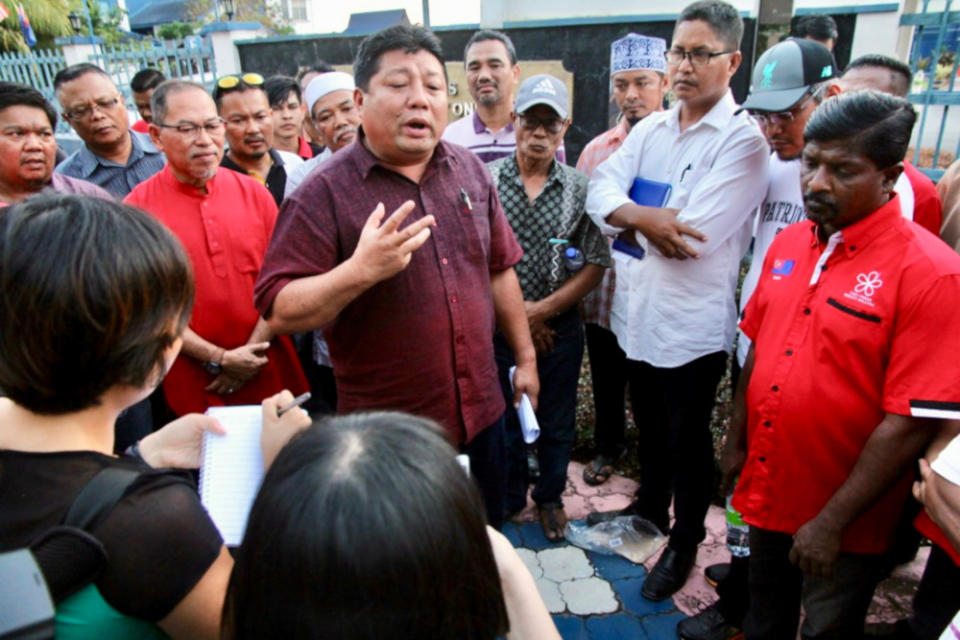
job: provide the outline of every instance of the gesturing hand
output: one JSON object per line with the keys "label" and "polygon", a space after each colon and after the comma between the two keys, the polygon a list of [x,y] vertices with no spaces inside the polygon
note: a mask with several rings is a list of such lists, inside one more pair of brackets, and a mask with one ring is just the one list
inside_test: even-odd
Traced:
{"label": "gesturing hand", "polygon": [[415,208],[415,202],[407,200],[384,221],[385,209],[383,203],[379,203],[367,220],[362,230],[357,246],[351,259],[365,281],[375,283],[391,277],[405,268],[412,258],[412,253],[422,246],[430,236],[430,226],[436,225],[434,216],[428,215],[408,225],[402,230],[398,229],[401,224]]}

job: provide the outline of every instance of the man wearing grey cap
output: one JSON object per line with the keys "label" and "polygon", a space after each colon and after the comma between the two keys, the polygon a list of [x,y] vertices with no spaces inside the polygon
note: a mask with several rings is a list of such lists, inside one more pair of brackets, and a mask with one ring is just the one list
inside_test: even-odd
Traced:
{"label": "man wearing grey cap", "polygon": [[[596,416],[594,433],[597,456],[583,469],[583,480],[593,486],[604,483],[614,471],[614,466],[625,452],[625,429],[626,357],[610,329],[610,309],[615,288],[615,269],[606,269],[601,284],[583,299],[583,315],[587,348],[590,356],[593,398]],[[611,80],[612,98],[620,111],[617,125],[588,142],[579,158],[575,168],[590,177],[595,168],[619,148],[633,126],[649,114],[662,109],[663,95],[667,85],[665,53],[666,40],[631,33],[611,44]]]}
{"label": "man wearing grey cap", "polygon": [[[519,89],[511,119],[516,128],[516,153],[489,164],[503,209],[525,255],[515,267],[524,297],[527,318],[537,353],[537,367],[540,374],[540,399],[537,417],[541,432],[537,444],[540,473],[532,493],[547,540],[562,541],[566,520],[561,497],[564,488],[575,431],[576,392],[583,351],[583,329],[577,307],[580,300],[599,283],[603,272],[610,264],[609,246],[601,233],[584,211],[588,177],[556,160],[554,156],[570,123],[568,90],[562,81],[545,73],[528,78]],[[519,511],[526,506],[528,481],[524,442],[516,410],[508,406],[506,420],[507,456],[507,514]],[[515,355],[501,332],[495,335],[495,349],[501,384],[506,399],[513,398],[509,376]]]}
{"label": "man wearing grey cap", "polygon": [[[698,546],[705,536],[704,521],[714,489],[712,440],[709,427],[716,389],[724,371],[734,335],[737,314],[735,292],[740,260],[750,240],[752,213],[762,199],[766,185],[768,147],[761,132],[745,113],[739,115],[728,86],[742,59],[739,47],[744,25],[736,7],[719,0],[706,0],[686,6],[678,19],[666,58],[671,87],[679,102],[670,110],[648,116],[634,127],[620,149],[596,169],[588,188],[587,211],[609,236],[629,232],[638,246],[628,252],[613,251],[617,280],[611,312],[611,327],[627,357],[627,372],[634,412],[643,416],[640,455],[643,476],[637,496],[626,512],[643,516],[664,530],[670,529],[670,541],[641,588],[641,595],[654,601],[665,600],[682,587],[694,563]],[[638,181],[644,196],[635,203],[629,195]],[[673,498],[675,521],[670,528],[669,507]]]}
{"label": "man wearing grey cap", "polygon": [[[774,239],[786,226],[806,219],[800,183],[801,154],[804,144],[803,131],[807,121],[822,99],[836,71],[835,59],[826,47],[810,39],[788,39],[768,49],[755,64],[750,93],[742,106],[751,111],[763,130],[772,149],[769,161],[769,183],[766,196],[758,211],[754,229],[754,245],[752,262],[741,288],[740,307],[741,313],[756,287],[767,250]],[[685,640],[724,640],[736,636],[747,612],[749,601],[748,576],[749,554],[743,554],[743,543],[732,549],[730,565],[713,565],[705,570],[707,578],[716,582],[719,600],[693,617],[678,623],[678,636]],[[750,340],[739,332],[733,381],[735,387],[750,345]],[[728,487],[733,485],[733,475],[740,464],[729,455],[722,460]],[[735,414],[734,419],[744,418]]]}

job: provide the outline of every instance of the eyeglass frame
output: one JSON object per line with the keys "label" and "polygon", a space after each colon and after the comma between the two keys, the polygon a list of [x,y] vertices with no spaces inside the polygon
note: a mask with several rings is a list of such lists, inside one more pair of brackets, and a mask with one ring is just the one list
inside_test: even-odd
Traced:
{"label": "eyeglass frame", "polygon": [[761,127],[766,128],[775,122],[778,126],[783,127],[788,125],[796,119],[798,113],[809,104],[810,101],[815,99],[815,92],[809,91],[794,105],[786,110],[775,112],[764,111],[751,113],[751,115],[758,123]]}
{"label": "eyeglass frame", "polygon": [[[529,115],[525,113],[518,113],[517,118],[521,127],[531,132],[536,131],[541,125],[548,134],[555,135],[561,131],[567,119],[557,116],[550,121],[556,124],[549,125],[543,120],[534,116]],[[525,123],[532,119],[536,125],[532,127]]]}
{"label": "eyeglass frame", "polygon": [[[705,66],[717,56],[736,53],[738,49],[715,52],[677,50],[672,48],[664,52],[664,57],[667,64],[678,66],[683,63],[684,60],[688,60],[693,67],[701,67]],[[671,61],[671,55],[680,56],[679,60]],[[700,62],[696,61],[694,56],[703,58]]]}
{"label": "eyeglass frame", "polygon": [[95,109],[99,109],[100,111],[105,113],[111,109],[117,107],[121,101],[122,97],[118,94],[112,98],[105,100],[96,100],[84,106],[64,112],[64,116],[69,120],[74,120],[78,121],[87,119],[92,115]]}
{"label": "eyeglass frame", "polygon": [[[205,130],[209,136],[213,137],[217,133],[225,131],[226,126],[226,122],[222,117],[218,117],[213,121],[209,121],[203,124],[199,124],[192,122],[183,122],[176,124],[161,123],[157,122],[153,123],[160,128],[175,129],[181,135],[190,140],[195,140],[199,137],[201,129]],[[180,129],[187,126],[192,127],[189,132]],[[208,127],[216,125],[217,130],[212,130]]]}

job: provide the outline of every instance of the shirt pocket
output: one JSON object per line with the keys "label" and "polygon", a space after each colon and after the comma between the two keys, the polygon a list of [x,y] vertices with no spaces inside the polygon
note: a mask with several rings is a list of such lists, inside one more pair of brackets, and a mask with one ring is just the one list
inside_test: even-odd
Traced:
{"label": "shirt pocket", "polygon": [[[466,253],[475,258],[487,259],[490,251],[490,206],[489,193],[470,193],[467,189],[457,196],[457,211],[466,239]],[[467,198],[465,203],[462,193],[466,193]]]}
{"label": "shirt pocket", "polygon": [[688,204],[690,195],[703,178],[710,172],[710,168],[703,168],[699,169],[688,169],[683,171],[678,184],[674,186],[671,196],[666,206],[670,208],[682,209]]}

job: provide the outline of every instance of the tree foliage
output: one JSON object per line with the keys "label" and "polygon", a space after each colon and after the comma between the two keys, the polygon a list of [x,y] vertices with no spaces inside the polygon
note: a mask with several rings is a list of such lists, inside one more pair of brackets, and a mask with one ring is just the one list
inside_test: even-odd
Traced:
{"label": "tree foliage", "polygon": [[17,4],[22,3],[38,41],[37,47],[43,49],[53,48],[55,37],[68,36],[72,34],[68,18],[70,7],[67,0],[14,0],[4,0],[4,5],[10,13],[7,19],[0,23],[0,51],[16,51],[27,52],[28,48],[21,32],[16,11]]}
{"label": "tree foliage", "polygon": [[[292,29],[282,14],[279,4],[262,0],[236,0],[236,12],[231,19],[235,21],[246,21],[259,22],[274,33],[290,33]],[[202,23],[213,21],[215,15],[214,0],[190,0],[187,5],[189,15],[195,20]],[[227,20],[222,3],[219,6],[220,17],[223,22]]]}
{"label": "tree foliage", "polygon": [[157,36],[166,40],[179,40],[194,34],[195,30],[194,25],[189,23],[176,21],[159,26],[156,31]]}

